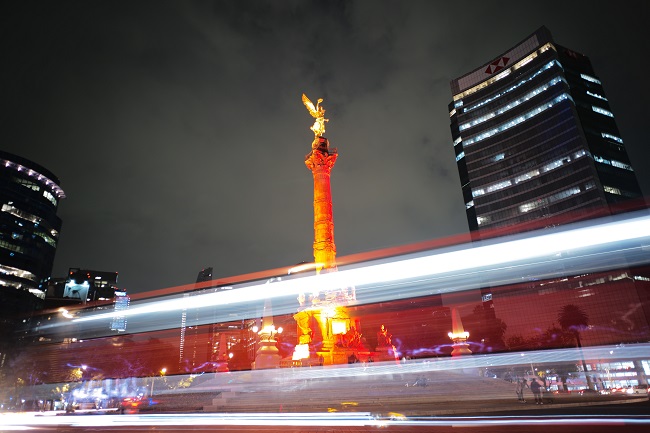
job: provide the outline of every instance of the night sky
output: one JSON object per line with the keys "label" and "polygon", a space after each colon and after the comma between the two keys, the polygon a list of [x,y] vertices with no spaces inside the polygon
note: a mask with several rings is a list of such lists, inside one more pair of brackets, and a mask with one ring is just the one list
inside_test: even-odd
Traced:
{"label": "night sky", "polygon": [[558,43],[589,56],[603,84],[645,196],[650,195],[649,144],[646,131],[650,120],[647,61],[649,2],[596,1],[324,1],[15,1],[0,4],[0,148],[43,165],[58,176],[67,197],[58,207],[63,223],[53,276],[65,276],[69,267],[119,272],[118,285],[133,294],[193,282],[201,268],[212,266],[216,278],[288,266],[312,259],[313,225],[313,180],[303,161],[313,138],[311,117],[300,100],[303,92],[313,101],[323,97],[328,121],[326,135],[340,155],[332,174],[336,246],[341,256],[468,232],[449,126],[450,80],[487,63],[546,24]]}

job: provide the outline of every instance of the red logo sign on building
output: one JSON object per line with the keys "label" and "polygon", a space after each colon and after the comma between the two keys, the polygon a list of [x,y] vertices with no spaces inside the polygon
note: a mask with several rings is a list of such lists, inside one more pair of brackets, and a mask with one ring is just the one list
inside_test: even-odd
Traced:
{"label": "red logo sign on building", "polygon": [[495,73],[505,68],[505,67],[508,63],[510,59],[507,57],[502,57],[494,61],[486,68],[485,73],[490,75]]}

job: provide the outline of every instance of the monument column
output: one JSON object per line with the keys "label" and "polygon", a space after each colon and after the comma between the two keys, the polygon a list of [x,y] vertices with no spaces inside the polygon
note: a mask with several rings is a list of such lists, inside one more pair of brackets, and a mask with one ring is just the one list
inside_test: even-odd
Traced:
{"label": "monument column", "polygon": [[[321,293],[312,291],[308,296],[300,293],[298,300],[300,306],[297,313],[293,316],[297,323],[298,335],[298,343],[294,349],[293,360],[312,365],[315,359],[320,364],[342,363],[347,361],[345,349],[337,345],[342,335],[350,331],[350,319],[346,310],[347,303],[355,300],[354,288],[331,287]],[[302,100],[314,120],[311,130],[314,134],[310,152],[305,158],[305,164],[312,173],[314,182],[314,239],[313,248],[314,260],[317,274],[323,270],[336,272],[336,248],[334,240],[334,228],[330,179],[332,169],[338,156],[336,149],[330,149],[328,140],[324,136],[326,119],[324,109],[320,104],[323,100],[319,98],[315,106],[303,93]],[[320,335],[314,333],[313,322],[317,322]],[[310,358],[309,362],[304,360]]]}
{"label": "monument column", "polygon": [[314,182],[314,240],[313,247],[314,261],[318,270],[336,267],[336,248],[334,240],[334,228],[330,179],[331,171],[337,159],[336,149],[329,149],[329,141],[323,137],[316,137],[312,147],[312,151],[305,157],[305,163],[312,173]]}

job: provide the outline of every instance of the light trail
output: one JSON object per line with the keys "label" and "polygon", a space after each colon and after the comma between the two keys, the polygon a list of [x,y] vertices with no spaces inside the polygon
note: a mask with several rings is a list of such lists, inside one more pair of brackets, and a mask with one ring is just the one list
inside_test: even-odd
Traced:
{"label": "light trail", "polygon": [[[221,392],[231,390],[252,395],[257,395],[263,400],[276,396],[278,392],[299,392],[308,384],[313,384],[327,394],[348,401],[357,401],[367,398],[364,387],[372,385],[378,387],[387,392],[400,391],[404,384],[400,382],[395,389],[395,377],[412,377],[429,374],[461,374],[465,377],[461,381],[473,381],[476,376],[465,372],[478,372],[479,370],[528,366],[532,363],[543,370],[548,365],[574,364],[584,356],[587,359],[596,359],[600,362],[615,362],[622,359],[629,360],[639,360],[646,359],[650,350],[650,343],[645,344],[613,345],[580,348],[574,348],[476,355],[456,358],[432,358],[424,360],[401,362],[390,361],[361,364],[336,364],[318,368],[269,369],[231,372],[214,374],[210,380],[203,384],[173,391],[177,399],[189,394],[210,392],[217,395]],[[43,384],[33,386],[33,391],[45,394],[55,386],[61,387],[65,384]],[[502,398],[499,393],[481,395],[484,401]],[[139,382],[139,386],[146,386],[150,378],[132,378]],[[174,375],[174,380],[187,379],[192,375]],[[165,395],[166,391],[158,391],[157,396]],[[359,389],[350,383],[361,385]],[[263,416],[264,413],[250,415]],[[429,398],[434,397],[429,392]]]}
{"label": "light trail", "polygon": [[596,425],[607,427],[633,426],[637,428],[647,428],[650,424],[650,418],[591,416],[575,416],[567,417],[542,415],[532,416],[480,417],[458,417],[414,418],[398,417],[394,420],[387,417],[376,417],[369,413],[324,414],[319,413],[265,414],[190,414],[75,416],[41,416],[30,413],[23,414],[5,414],[0,417],[4,431],[22,431],[45,427],[60,428],[64,426],[85,428],[112,427],[117,429],[124,428],[163,426],[180,426],[190,432],[194,426],[254,426],[277,427],[364,427],[377,428],[400,427],[431,427],[532,426],[542,425],[550,429],[556,426],[573,426]]}
{"label": "light trail", "polygon": [[[305,287],[314,292],[344,287],[356,287],[358,298],[362,299],[365,291],[372,295],[363,302],[377,302],[390,301],[396,294],[391,287],[419,282],[440,282],[444,285],[433,291],[430,286],[410,290],[404,297],[414,297],[465,290],[489,283],[521,281],[522,275],[534,273],[537,278],[558,275],[558,268],[569,266],[576,272],[591,272],[600,269],[631,266],[650,262],[650,217],[643,211],[623,215],[619,218],[610,217],[585,224],[574,224],[552,230],[548,229],[525,235],[512,236],[456,246],[411,255],[405,258],[387,259],[344,267],[335,272],[311,276],[285,278],[270,285],[265,281],[234,284],[232,289],[211,293],[157,300],[148,300],[133,304],[129,310],[119,312],[120,316],[131,317],[194,309],[250,304],[270,298],[294,297],[305,291]],[[81,312],[71,323],[83,323],[111,319],[116,313]],[[225,313],[216,321],[231,321],[234,317]],[[467,278],[479,274],[481,278]]]}

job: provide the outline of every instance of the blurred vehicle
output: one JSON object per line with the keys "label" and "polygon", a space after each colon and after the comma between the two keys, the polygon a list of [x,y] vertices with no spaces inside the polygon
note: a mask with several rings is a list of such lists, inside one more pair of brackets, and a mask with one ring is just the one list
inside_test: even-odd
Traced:
{"label": "blurred vehicle", "polygon": [[581,395],[600,395],[600,392],[592,389],[582,389],[577,392]]}
{"label": "blurred vehicle", "polygon": [[639,384],[641,385],[636,385],[632,387],[632,393],[635,394],[648,394],[650,391],[648,384]]}
{"label": "blurred vehicle", "polygon": [[610,390],[610,393],[616,395],[626,395],[634,393],[634,390],[632,386],[628,387],[620,387],[614,388]]}
{"label": "blurred vehicle", "polygon": [[139,396],[134,397],[127,397],[122,400],[120,406],[120,413],[137,413],[141,411],[152,410],[154,406],[158,405],[158,402],[150,398]]}

